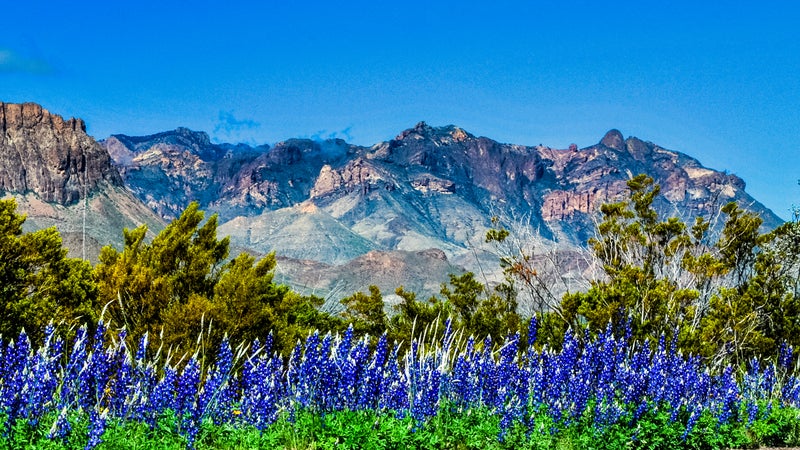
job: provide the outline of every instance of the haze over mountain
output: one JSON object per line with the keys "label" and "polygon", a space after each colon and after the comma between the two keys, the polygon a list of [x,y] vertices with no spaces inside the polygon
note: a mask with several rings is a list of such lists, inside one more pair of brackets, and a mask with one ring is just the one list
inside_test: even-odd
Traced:
{"label": "haze over mountain", "polygon": [[103,243],[120,243],[122,228],[146,222],[155,232],[194,200],[206,211],[220,215],[220,235],[230,235],[234,250],[264,253],[275,250],[282,258],[278,274],[295,286],[323,294],[337,289],[345,294],[376,284],[389,293],[399,285],[414,286],[426,293],[434,293],[447,274],[465,269],[486,274],[498,271],[497,259],[482,242],[494,216],[522,221],[548,247],[568,251],[582,246],[593,233],[595,212],[601,204],[619,199],[627,192],[626,181],[640,172],[652,176],[662,189],[655,206],[664,216],[678,215],[689,221],[696,216],[714,216],[721,205],[733,200],[760,214],[769,228],[778,225],[782,220],[746,193],[743,179],[708,168],[687,155],[611,129],[592,147],[564,149],[500,143],[486,137],[478,137],[456,126],[433,127],[421,122],[390,140],[368,147],[353,145],[341,140],[288,139],[271,147],[212,143],[207,134],[183,128],[147,136],[113,135],[99,144],[87,135],[81,119],[64,120],[34,104],[0,104],[0,123],[4,132],[0,140],[0,189],[20,200],[22,210],[29,214],[28,227],[58,225],[73,253],[82,245],[83,198],[89,197],[86,226],[91,254]]}

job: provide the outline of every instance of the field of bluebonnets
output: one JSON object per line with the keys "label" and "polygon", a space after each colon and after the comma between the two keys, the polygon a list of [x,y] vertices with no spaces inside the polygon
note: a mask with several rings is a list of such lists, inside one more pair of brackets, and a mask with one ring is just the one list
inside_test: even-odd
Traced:
{"label": "field of bluebonnets", "polygon": [[225,339],[213,361],[203,361],[198,352],[187,360],[173,361],[171,355],[146,354],[147,343],[141,341],[135,354],[127,346],[124,332],[112,339],[102,321],[91,337],[84,326],[69,343],[57,337],[49,326],[42,347],[32,348],[25,333],[0,345],[0,408],[3,448],[544,448],[726,448],[759,444],[794,444],[800,440],[800,387],[793,350],[784,346],[777,360],[767,363],[752,362],[743,374],[729,366],[713,374],[695,357],[682,356],[669,341],[633,345],[626,333],[614,335],[610,328],[592,340],[568,332],[560,350],[536,347],[537,320],[531,320],[524,346],[518,334],[509,335],[500,346],[463,337],[448,326],[434,343],[424,337],[414,340],[404,353],[385,339],[353,338],[352,326],[342,335],[312,333],[302,345],[298,344],[288,359],[273,351],[271,337],[235,348]]}

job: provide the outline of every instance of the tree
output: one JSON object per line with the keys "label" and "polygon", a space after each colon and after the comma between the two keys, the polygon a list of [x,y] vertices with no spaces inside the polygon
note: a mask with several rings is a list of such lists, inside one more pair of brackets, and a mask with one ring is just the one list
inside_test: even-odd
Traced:
{"label": "tree", "polygon": [[133,230],[124,229],[124,247],[121,253],[109,245],[103,248],[99,256],[100,263],[95,268],[100,290],[100,301],[107,305],[107,312],[113,323],[127,328],[129,335],[136,336],[146,332],[158,335],[164,322],[162,314],[187,303],[192,295],[210,298],[219,275],[218,268],[227,255],[229,239],[216,240],[217,216],[212,216],[204,225],[200,226],[204,216],[197,203],[193,201],[178,219],[171,222],[149,245],[145,241],[147,226],[143,225]]}
{"label": "tree", "polygon": [[408,345],[413,338],[426,333],[429,340],[437,340],[445,328],[445,322],[451,315],[450,305],[445,304],[434,296],[423,302],[416,299],[416,294],[406,290],[401,286],[396,289],[396,294],[401,298],[400,302],[392,307],[395,313],[389,321],[389,335],[394,340]]}
{"label": "tree", "polygon": [[729,275],[727,283],[719,288],[718,293],[712,297],[708,312],[701,323],[700,333],[706,345],[697,350],[717,362],[743,363],[755,356],[775,354],[782,343],[788,343],[795,346],[800,345],[800,298],[798,294],[798,269],[800,265],[800,227],[796,217],[768,233],[760,234],[761,219],[755,214],[741,210],[736,204],[730,203],[721,210],[729,216],[718,243],[720,259]]}
{"label": "tree", "polygon": [[491,336],[493,342],[500,342],[510,333],[518,330],[522,321],[517,311],[517,303],[514,293],[503,289],[507,286],[500,285],[498,290],[491,291],[483,284],[476,280],[474,273],[468,272],[461,275],[450,274],[450,286],[442,284],[440,292],[446,305],[450,307],[457,325],[468,335],[472,335],[480,339]]}
{"label": "tree", "polygon": [[203,223],[204,213],[193,202],[181,215],[156,236],[150,244],[145,242],[146,226],[124,231],[125,245],[121,252],[111,247],[103,247],[95,272],[100,285],[100,299],[107,307],[107,313],[113,323],[127,328],[129,336],[135,339],[147,332],[154,336],[162,336],[162,343],[174,349],[190,351],[199,341],[207,348],[214,348],[224,335],[235,341],[263,338],[271,331],[275,333],[276,348],[289,351],[298,338],[302,338],[315,326],[336,326],[317,310],[319,299],[300,296],[273,282],[275,256],[272,252],[259,260],[248,254],[241,254],[227,262],[229,238],[217,239],[217,220],[215,214]]}
{"label": "tree", "polygon": [[589,284],[575,275],[588,265],[583,251],[572,251],[566,252],[541,237],[531,224],[529,214],[518,217],[501,212],[491,218],[492,227],[486,233],[485,242],[491,244],[498,257],[504,276],[504,282],[495,288],[499,295],[509,298],[514,298],[518,305],[520,313],[529,316],[550,313],[561,315],[561,299],[564,294],[587,288]]}
{"label": "tree", "polygon": [[273,251],[259,260],[246,253],[240,254],[223,267],[219,280],[214,287],[213,303],[219,310],[219,328],[235,340],[250,342],[257,338],[262,340],[268,332],[273,334],[275,348],[288,356],[298,339],[305,339],[312,330],[318,329],[324,332],[341,329],[342,325],[340,321],[319,310],[323,302],[320,298],[303,296],[291,291],[287,286],[275,284],[273,280],[276,258]]}
{"label": "tree", "polygon": [[92,277],[90,264],[84,260],[68,258],[58,231],[53,227],[28,233],[21,231],[26,216],[17,214],[15,199],[0,200],[0,335],[15,338],[23,328],[35,342],[40,339],[46,325],[51,321],[65,329],[87,322],[92,324],[96,319],[94,305],[97,295],[97,287]]}
{"label": "tree", "polygon": [[340,303],[345,306],[345,311],[341,314],[346,322],[353,324],[355,333],[364,334],[368,334],[374,337],[380,336],[386,330],[388,323],[388,319],[384,310],[385,306],[381,293],[378,287],[374,285],[369,285],[369,295],[359,292],[352,295],[341,300]]}
{"label": "tree", "polygon": [[683,222],[676,217],[661,221],[652,205],[661,188],[647,175],[639,175],[628,181],[631,197],[620,202],[602,205],[600,209],[603,219],[597,228],[597,237],[588,240],[590,247],[603,268],[604,278],[592,281],[589,291],[566,295],[562,302],[563,315],[570,326],[579,327],[585,323],[593,332],[599,332],[611,321],[615,327],[622,327],[630,317],[634,338],[657,340],[662,334],[670,336],[686,322],[691,320],[695,310],[692,306],[699,293],[691,286],[683,286],[679,279],[685,272],[683,257],[693,244],[692,238]]}

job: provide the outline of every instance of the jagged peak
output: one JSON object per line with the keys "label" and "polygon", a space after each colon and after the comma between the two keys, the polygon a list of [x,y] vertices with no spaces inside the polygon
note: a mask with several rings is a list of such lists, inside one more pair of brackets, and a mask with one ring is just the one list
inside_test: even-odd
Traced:
{"label": "jagged peak", "polygon": [[624,144],[625,140],[622,134],[619,130],[615,129],[610,129],[604,136],[601,140],[600,144],[613,149],[620,151],[624,149]]}
{"label": "jagged peak", "polygon": [[175,143],[175,139],[187,141],[193,144],[204,146],[209,145],[213,145],[207,132],[201,131],[195,131],[185,127],[177,127],[176,129],[143,136],[133,136],[122,134],[115,134],[111,136],[129,145],[138,147],[141,143],[146,143],[151,145],[157,143]]}
{"label": "jagged peak", "polygon": [[433,127],[429,125],[424,121],[420,121],[412,128],[407,129],[396,136],[395,141],[403,141],[409,139],[419,140],[420,139],[427,139],[437,141],[446,141],[450,140],[459,141],[463,141],[476,138],[475,136],[461,128],[454,125],[449,125],[438,127]]}

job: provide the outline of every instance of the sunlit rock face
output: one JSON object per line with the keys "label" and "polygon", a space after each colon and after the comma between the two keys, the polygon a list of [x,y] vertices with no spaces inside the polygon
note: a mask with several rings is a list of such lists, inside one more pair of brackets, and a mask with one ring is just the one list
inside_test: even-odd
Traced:
{"label": "sunlit rock face", "polygon": [[122,187],[122,179],[112,164],[108,153],[87,134],[84,122],[80,119],[65,119],[61,116],[51,113],[34,103],[17,104],[0,102],[0,190],[4,193],[35,193],[42,201],[68,205],[76,203],[87,192],[93,192],[101,182]]}
{"label": "sunlit rock face", "polygon": [[102,142],[117,164],[127,186],[146,204],[166,219],[174,218],[191,201],[198,200],[203,208],[219,214],[223,222],[240,216],[237,227],[246,227],[247,219],[306,203],[314,204],[340,225],[374,244],[369,248],[416,251],[431,247],[466,249],[470,239],[479,239],[496,211],[511,211],[526,218],[546,239],[580,245],[593,233],[594,219],[600,204],[621,200],[627,193],[626,181],[641,172],[652,176],[662,191],[654,206],[664,215],[681,215],[687,220],[699,215],[713,215],[722,204],[736,200],[762,214],[768,227],[777,225],[781,220],[749,196],[740,177],[706,168],[689,156],[634,137],[625,138],[619,130],[609,130],[596,145],[580,149],[573,145],[565,149],[499,143],[489,138],[475,136],[456,126],[434,127],[422,122],[391,139],[366,148],[337,140],[317,141],[293,138],[270,147],[211,143],[207,134],[183,129],[140,137],[116,135]]}
{"label": "sunlit rock face", "polygon": [[65,119],[33,103],[16,104],[0,102],[0,197],[16,199],[18,213],[25,214],[24,231],[30,231],[55,226],[59,231],[70,256],[95,260],[102,246],[113,245],[119,248],[123,245],[122,229],[147,224],[152,234],[164,227],[164,222],[138,200],[126,187],[107,150],[86,134],[85,122],[78,118]]}

